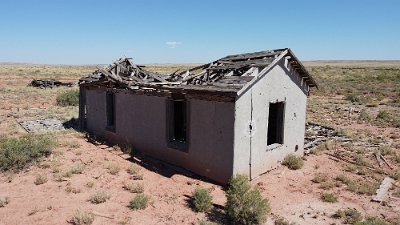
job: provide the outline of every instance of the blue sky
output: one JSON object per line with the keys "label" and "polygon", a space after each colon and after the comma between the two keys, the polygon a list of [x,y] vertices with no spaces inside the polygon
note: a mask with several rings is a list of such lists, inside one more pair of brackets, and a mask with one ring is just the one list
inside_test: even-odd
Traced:
{"label": "blue sky", "polygon": [[290,47],[301,60],[358,59],[400,59],[400,0],[336,0],[236,1],[204,0],[200,1],[180,0],[105,1],[101,0],[44,0],[18,1],[0,0],[0,62],[18,62],[60,64],[99,64],[108,63],[118,57],[129,56],[139,63],[201,63],[211,61],[230,54],[258,51],[279,48]]}

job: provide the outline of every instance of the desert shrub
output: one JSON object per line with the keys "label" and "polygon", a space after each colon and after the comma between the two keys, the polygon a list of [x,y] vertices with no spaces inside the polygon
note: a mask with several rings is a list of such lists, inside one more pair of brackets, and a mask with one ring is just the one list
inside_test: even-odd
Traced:
{"label": "desert shrub", "polygon": [[364,194],[371,195],[375,194],[376,190],[379,186],[379,184],[375,182],[359,181],[350,181],[347,185],[347,190],[360,194]]}
{"label": "desert shrub", "polygon": [[116,163],[112,163],[108,164],[107,168],[109,173],[113,175],[115,175],[119,173],[120,169],[119,165]]}
{"label": "desert shrub", "polygon": [[128,206],[130,209],[134,210],[145,209],[147,207],[149,199],[146,195],[142,194],[138,194],[131,200]]}
{"label": "desert shrub", "polygon": [[391,119],[391,115],[389,114],[390,113],[384,110],[380,110],[377,115],[376,119],[379,120],[386,121],[390,121]]}
{"label": "desert shrub", "polygon": [[62,92],[58,94],[56,99],[57,105],[62,106],[77,106],[79,103],[79,90],[73,89],[69,90],[67,90]]}
{"label": "desert shrub", "polygon": [[139,166],[135,165],[137,164],[133,164],[129,166],[127,170],[127,173],[132,175],[137,174],[138,174],[140,170]]}
{"label": "desert shrub", "polygon": [[329,202],[332,203],[337,202],[337,198],[334,194],[330,193],[323,193],[320,198],[321,198],[321,200],[325,202]]}
{"label": "desert shrub", "polygon": [[286,156],[283,161],[282,164],[288,167],[289,169],[294,170],[301,169],[304,164],[304,162],[302,158],[291,153]]}
{"label": "desert shrub", "polygon": [[325,174],[320,173],[316,174],[314,178],[311,181],[314,183],[322,183],[327,181],[328,180],[328,176]]}
{"label": "desert shrub", "polygon": [[83,211],[77,210],[74,215],[70,222],[71,223],[75,225],[89,225],[93,223],[94,219],[94,215],[91,213],[90,213]]}
{"label": "desert shrub", "polygon": [[349,224],[353,224],[362,220],[362,216],[360,212],[357,209],[353,208],[348,208],[344,210],[338,209],[332,217],[340,219],[346,224],[349,223]]}
{"label": "desert shrub", "polygon": [[369,163],[368,162],[363,155],[359,154],[355,154],[354,156],[354,160],[357,165],[362,166],[369,166]]}
{"label": "desert shrub", "polygon": [[126,190],[132,193],[142,193],[144,192],[144,188],[143,184],[126,183],[125,183],[123,187]]}
{"label": "desert shrub", "polygon": [[334,178],[336,179],[334,180],[339,181],[346,185],[350,183],[351,181],[349,178],[342,174],[339,175]]}
{"label": "desert shrub", "polygon": [[286,219],[282,217],[280,217],[274,221],[274,225],[290,225],[290,222]]}
{"label": "desert shrub", "polygon": [[3,171],[13,170],[17,171],[23,169],[32,163],[40,161],[41,158],[48,156],[52,153],[52,149],[56,143],[53,136],[45,135],[35,135],[31,134],[17,138],[10,138],[0,143],[0,170]]}
{"label": "desert shrub", "polygon": [[0,208],[3,207],[5,207],[8,203],[9,205],[9,198],[7,197],[0,197]]}
{"label": "desert shrub", "polygon": [[82,174],[84,170],[85,166],[83,164],[79,163],[77,164],[75,164],[71,167],[70,172],[73,174]]}
{"label": "desert shrub", "polygon": [[211,209],[212,205],[212,197],[210,194],[209,190],[202,188],[196,188],[194,192],[192,197],[193,199],[193,204],[196,211],[201,212],[205,212]]}
{"label": "desert shrub", "polygon": [[345,96],[345,100],[347,100],[353,103],[361,103],[362,101],[361,97],[353,94],[348,94],[350,95]]}
{"label": "desert shrub", "polygon": [[46,183],[48,180],[49,179],[45,176],[41,175],[37,175],[34,182],[35,185],[40,185]]}
{"label": "desert shrub", "polygon": [[390,225],[390,223],[386,222],[386,221],[379,218],[373,217],[368,217],[368,218],[362,221],[360,221],[353,224],[356,225]]}
{"label": "desert shrub", "polygon": [[227,200],[225,210],[227,216],[231,220],[236,224],[258,224],[266,221],[266,213],[270,211],[269,203],[267,199],[263,199],[258,189],[251,189],[251,187],[247,176],[243,175],[237,175],[232,177],[229,183],[229,187],[226,193]]}
{"label": "desert shrub", "polygon": [[367,121],[365,122],[371,121],[372,118],[371,117],[366,110],[362,110],[358,118],[358,120],[363,121]]}
{"label": "desert shrub", "polygon": [[385,145],[384,146],[380,146],[378,149],[378,150],[381,154],[385,156],[388,155],[395,155],[396,153],[397,152],[390,147],[391,146]]}
{"label": "desert shrub", "polygon": [[99,191],[94,194],[90,196],[89,201],[94,204],[98,204],[106,202],[111,197],[110,194],[107,193],[103,191]]}

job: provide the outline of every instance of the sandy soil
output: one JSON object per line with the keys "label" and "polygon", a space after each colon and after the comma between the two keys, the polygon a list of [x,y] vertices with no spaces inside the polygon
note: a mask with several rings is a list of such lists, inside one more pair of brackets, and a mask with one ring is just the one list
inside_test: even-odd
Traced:
{"label": "sandy soil", "polygon": [[[77,210],[95,213],[94,225],[107,224],[198,224],[202,219],[223,224],[227,223],[223,213],[223,207],[226,201],[223,187],[200,179],[187,172],[153,159],[142,157],[133,159],[110,146],[92,144],[81,134],[74,131],[67,131],[58,135],[60,144],[52,155],[39,164],[17,174],[7,173],[0,173],[0,197],[9,197],[9,204],[0,208],[0,225],[35,224],[68,224]],[[324,190],[311,181],[318,173],[327,174],[332,181],[337,175],[347,173],[342,169],[347,163],[334,160],[323,152],[316,155],[305,156],[305,164],[303,168],[295,171],[280,167],[255,179],[252,184],[259,187],[264,197],[269,199],[271,210],[266,224],[273,224],[275,219],[283,217],[297,224],[341,224],[340,220],[330,218],[336,210],[349,207],[357,209],[365,215],[376,216],[382,218],[393,218],[400,217],[400,200],[392,199],[386,204],[370,202],[371,196],[355,194],[346,190],[344,186],[335,186],[328,190]],[[0,131],[17,136],[25,133],[17,123],[18,119],[25,119],[55,108],[54,104],[56,91],[45,90],[45,95],[30,89],[24,95],[17,96],[18,91],[2,91],[0,113]],[[334,108],[326,104],[323,110],[309,113],[325,118],[327,122],[342,128],[350,128],[354,130],[366,130],[373,135],[380,136],[384,139],[399,139],[400,129],[379,127],[369,124],[358,124],[352,116],[333,118],[336,112]],[[214,209],[208,213],[196,213],[190,207],[190,197],[197,186],[209,189],[213,197]],[[130,210],[127,206],[130,200],[136,195],[125,190],[123,186],[125,182],[143,184],[145,194],[150,197],[150,204],[146,209],[137,211]],[[22,92],[30,77],[11,76],[9,80],[0,80],[0,88],[21,88]],[[112,197],[104,203],[93,204],[87,200],[91,195],[103,189]],[[59,176],[78,163],[86,166],[81,174],[77,174],[58,180]],[[126,170],[134,163],[138,164],[144,180],[135,180]],[[327,203],[320,200],[320,195],[324,192],[334,193],[339,198],[337,203]],[[111,162],[120,166],[120,171],[115,176],[109,173],[107,167]],[[33,184],[37,175],[43,175],[49,179],[46,183],[39,185]],[[360,175],[346,174],[355,179],[363,179]],[[329,96],[332,100],[344,98],[342,96]],[[91,182],[95,183],[93,187],[87,186]]]}

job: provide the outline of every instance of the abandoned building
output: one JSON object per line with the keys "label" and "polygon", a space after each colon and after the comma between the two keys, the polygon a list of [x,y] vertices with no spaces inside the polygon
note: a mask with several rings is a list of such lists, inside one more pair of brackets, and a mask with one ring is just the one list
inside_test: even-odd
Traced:
{"label": "abandoned building", "polygon": [[91,133],[104,138],[116,144],[131,146],[134,150],[181,167],[220,183],[226,183],[233,174],[246,174],[252,179],[278,166],[288,153],[303,154],[307,98],[311,87],[315,87],[316,83],[290,49],[275,50],[227,56],[216,61],[181,72],[163,75],[147,71],[144,66],[136,65],[128,58],[118,60],[103,68],[99,68],[88,76],[80,79],[80,126]]}

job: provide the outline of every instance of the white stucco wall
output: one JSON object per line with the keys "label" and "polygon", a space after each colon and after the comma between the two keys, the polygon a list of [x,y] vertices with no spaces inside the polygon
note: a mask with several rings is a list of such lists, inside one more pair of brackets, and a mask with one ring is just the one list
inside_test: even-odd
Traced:
{"label": "white stucco wall", "polygon": [[[235,124],[234,155],[233,170],[235,175],[239,173],[248,175],[253,179],[261,174],[279,166],[284,157],[292,152],[302,156],[303,152],[305,125],[307,97],[307,85],[303,82],[298,74],[292,68],[285,65],[285,59],[283,59],[264,75],[260,74],[259,80],[241,95],[237,99],[235,107]],[[285,102],[284,137],[284,142],[281,146],[271,149],[267,144],[267,139],[269,108],[269,103],[280,101]],[[249,126],[250,122],[253,128],[250,134]],[[294,152],[297,144],[298,150]]]}

